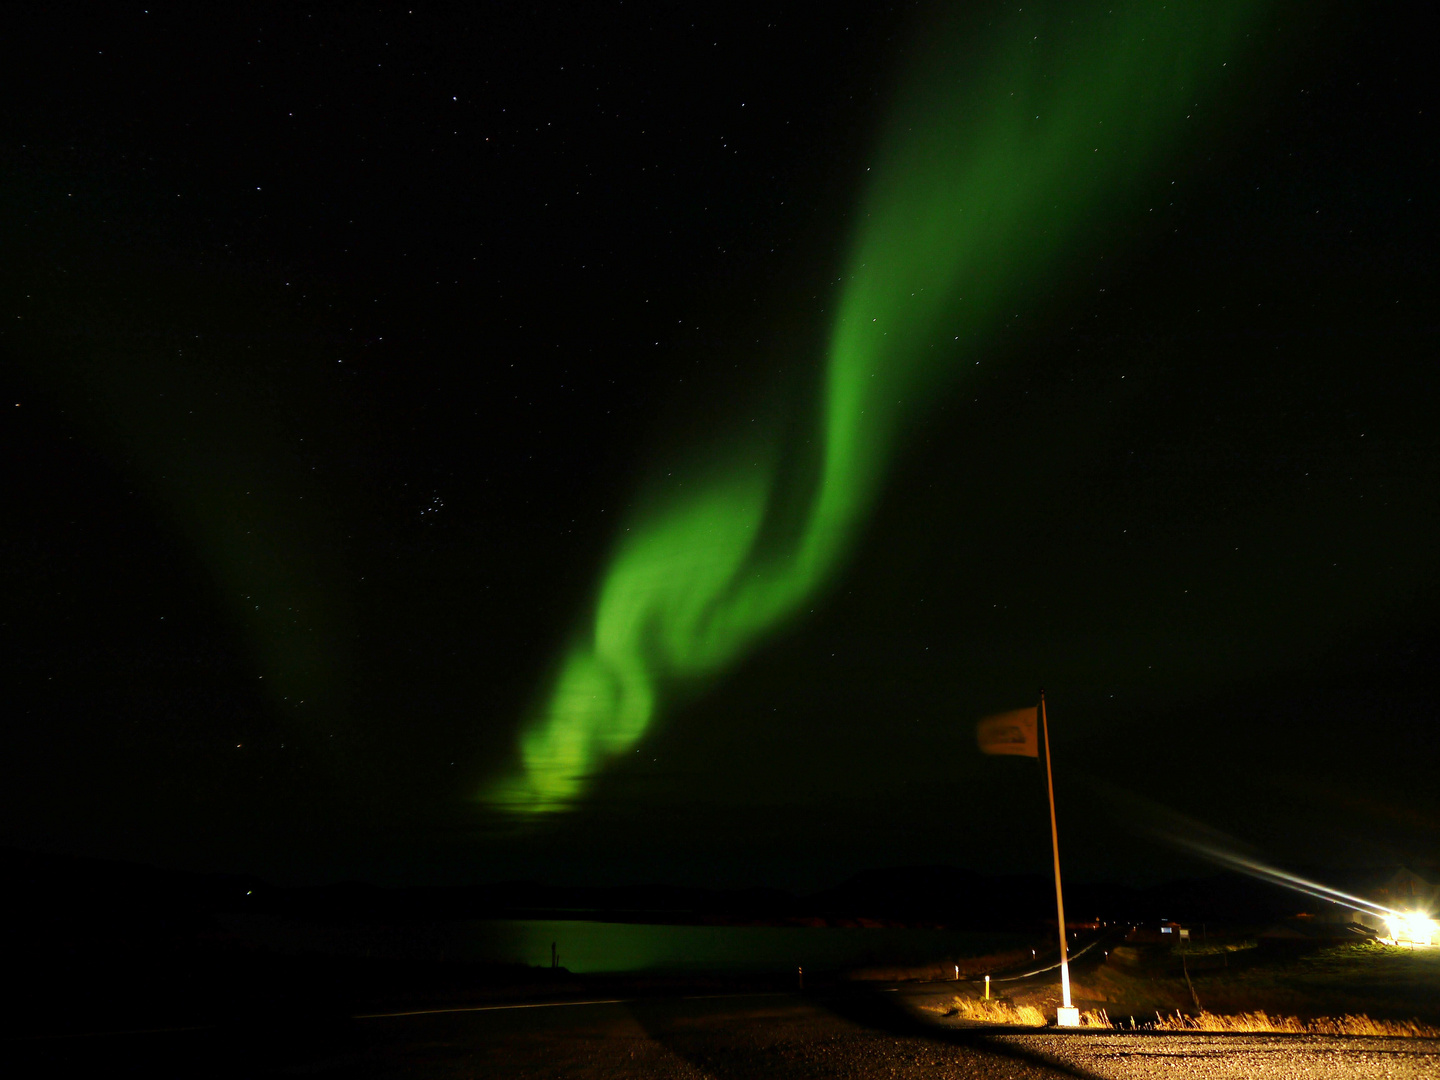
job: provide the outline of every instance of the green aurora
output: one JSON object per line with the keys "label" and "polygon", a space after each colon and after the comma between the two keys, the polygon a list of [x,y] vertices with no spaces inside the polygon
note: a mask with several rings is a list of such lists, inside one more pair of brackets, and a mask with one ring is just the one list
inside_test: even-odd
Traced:
{"label": "green aurora", "polygon": [[[601,579],[591,617],[558,666],[552,689],[520,737],[520,768],[484,791],[484,802],[518,813],[554,811],[571,806],[602,766],[641,740],[676,687],[717,675],[815,596],[842,561],[872,507],[904,426],[983,357],[995,330],[1083,253],[1104,242],[1110,222],[1134,223],[1177,150],[1223,111],[1262,9],[1256,2],[1026,6],[985,29],[979,53],[974,30],[931,29],[928,49],[901,88],[872,166],[829,337],[815,439],[819,460],[800,464],[781,454],[711,452],[706,482],[630,521]],[[811,477],[796,524],[779,494],[786,468]]]}

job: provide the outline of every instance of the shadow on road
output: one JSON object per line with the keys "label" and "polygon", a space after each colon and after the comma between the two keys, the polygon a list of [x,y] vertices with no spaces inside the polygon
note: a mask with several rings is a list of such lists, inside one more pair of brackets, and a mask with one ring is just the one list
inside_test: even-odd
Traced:
{"label": "shadow on road", "polygon": [[898,994],[865,989],[834,988],[814,994],[777,996],[763,1003],[754,999],[734,1001],[734,1008],[689,1010],[674,999],[632,1002],[627,1009],[649,1038],[714,1080],[750,1080],[754,1077],[810,1076],[827,1073],[849,1075],[910,1075],[949,1047],[982,1069],[972,1075],[1066,1076],[1082,1080],[1104,1080],[1098,1075],[999,1037],[993,1030],[941,1028],[927,1024],[907,1011]]}
{"label": "shadow on road", "polygon": [[897,992],[856,991],[851,993],[840,993],[816,999],[816,1004],[837,1016],[868,1028],[890,1034],[961,1047],[1039,1067],[1082,1080],[1105,1080],[1101,1076],[996,1037],[992,1028],[941,1028],[918,1019],[905,1008]]}

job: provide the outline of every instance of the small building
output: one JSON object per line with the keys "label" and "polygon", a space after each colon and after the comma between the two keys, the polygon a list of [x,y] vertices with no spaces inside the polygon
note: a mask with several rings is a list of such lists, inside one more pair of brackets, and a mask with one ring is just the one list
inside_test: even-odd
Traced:
{"label": "small building", "polygon": [[1176,931],[1178,924],[1171,922],[1163,922],[1159,924],[1137,925],[1127,932],[1124,940],[1129,943],[1144,945],[1158,945],[1171,946],[1179,940]]}
{"label": "small building", "polygon": [[1418,874],[1405,867],[1399,867],[1375,885],[1369,897],[1384,907],[1400,910],[1433,913],[1437,905],[1437,895],[1440,891],[1440,885],[1425,879]]}

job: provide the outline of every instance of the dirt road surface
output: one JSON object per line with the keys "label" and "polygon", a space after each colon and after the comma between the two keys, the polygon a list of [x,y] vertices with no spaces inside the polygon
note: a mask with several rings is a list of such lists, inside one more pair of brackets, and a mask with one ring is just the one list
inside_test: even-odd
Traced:
{"label": "dirt road surface", "polygon": [[5,1041],[1,1065],[12,1076],[87,1075],[197,1078],[254,1076],[465,1078],[635,1078],[641,1080],[784,1080],[791,1078],[979,1080],[1069,1077],[1141,1080],[1200,1076],[1208,1080],[1339,1077],[1431,1078],[1440,1076],[1440,1040],[1241,1035],[1021,1032],[923,1027],[901,1006],[900,995],[869,992],[808,997],[797,994],[741,995],[579,1003],[379,1016],[344,1021],[249,1029],[240,1025],[184,1030],[85,1034]]}

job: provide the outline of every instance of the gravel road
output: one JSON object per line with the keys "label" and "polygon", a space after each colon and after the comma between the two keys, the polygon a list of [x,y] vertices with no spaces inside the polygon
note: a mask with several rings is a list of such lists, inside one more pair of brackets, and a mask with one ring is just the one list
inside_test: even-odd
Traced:
{"label": "gravel road", "polygon": [[786,1080],[792,1078],[979,1080],[1072,1077],[1128,1079],[1193,1077],[1252,1080],[1337,1077],[1440,1078],[1440,1042],[1427,1040],[1253,1035],[997,1033],[993,1030],[921,1028],[893,996],[866,994],[813,998],[787,994],[661,999],[393,1016],[274,1031],[221,1028],[9,1041],[0,1047],[7,1076],[68,1075],[214,1077],[262,1076],[442,1078],[704,1080]]}

